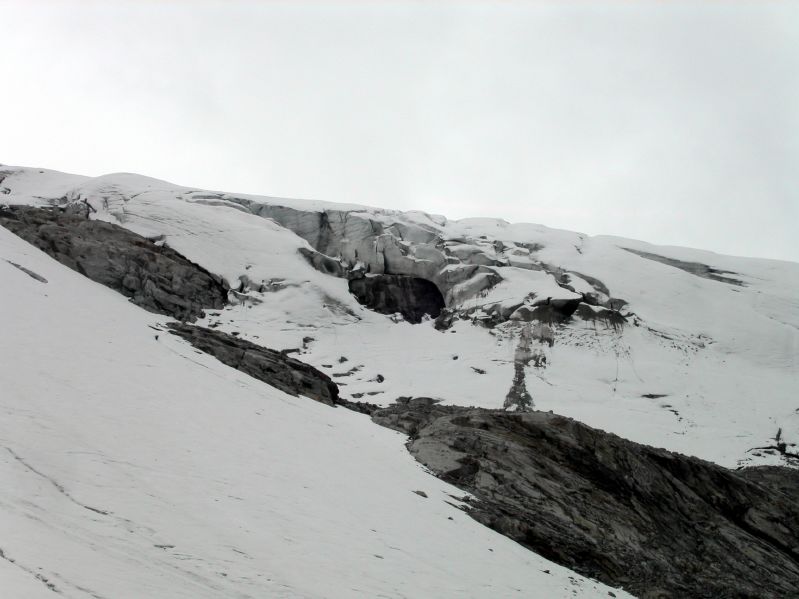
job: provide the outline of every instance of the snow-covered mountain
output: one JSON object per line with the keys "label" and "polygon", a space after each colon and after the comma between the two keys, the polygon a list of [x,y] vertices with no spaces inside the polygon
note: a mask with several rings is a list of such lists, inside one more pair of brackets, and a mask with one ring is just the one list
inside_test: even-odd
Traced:
{"label": "snow-covered mountain", "polygon": [[[637,442],[701,458],[726,467],[795,464],[799,433],[799,264],[737,257],[489,219],[450,220],[432,214],[197,190],[127,173],[92,178],[30,168],[0,167],[0,204],[71,208],[171,248],[212,275],[227,293],[226,304],[208,308],[196,325],[274,349],[312,365],[336,383],[342,401],[374,408],[390,406],[400,397],[430,397],[447,406],[552,411]],[[365,416],[285,394],[221,363],[165,331],[166,317],[145,312],[117,293],[73,272],[0,226],[2,357],[0,364],[4,480],[15,481],[0,492],[4,528],[0,580],[13,597],[48,596],[53,590],[73,597],[572,597],[627,596],[545,560],[469,518],[459,508],[464,492],[426,473],[404,449],[405,435],[376,426]],[[123,292],[133,297],[141,290],[132,281]]]}
{"label": "snow-covered mountain", "polygon": [[[336,376],[343,396],[387,405],[399,396],[427,395],[451,404],[501,408],[514,377],[514,357],[525,314],[548,300],[595,299],[581,302],[570,322],[553,327],[551,344],[535,340],[546,361],[528,369],[526,386],[538,410],[553,410],[630,439],[697,456],[725,465],[784,462],[780,455],[756,454],[750,449],[768,444],[782,428],[782,438],[796,443],[799,424],[799,263],[739,258],[612,237],[595,237],[533,225],[484,219],[450,220],[417,212],[405,213],[359,206],[206,192],[126,173],[90,178],[47,171],[6,167],[0,172],[3,203],[53,206],[86,201],[93,215],[164,243],[226,280],[240,301],[223,310],[210,313],[203,322],[281,350],[297,348],[302,359]],[[356,269],[429,278],[440,287],[447,307],[459,314],[445,335],[428,322],[418,327],[365,309],[349,291],[346,279],[320,273],[302,253],[318,252],[330,257],[343,270]],[[489,320],[494,326],[473,326]]]}

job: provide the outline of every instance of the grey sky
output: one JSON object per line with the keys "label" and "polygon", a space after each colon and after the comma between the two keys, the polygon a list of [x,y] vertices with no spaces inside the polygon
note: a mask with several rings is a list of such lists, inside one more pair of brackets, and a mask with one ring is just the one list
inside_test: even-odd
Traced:
{"label": "grey sky", "polygon": [[0,2],[4,25],[0,41],[0,162],[45,167],[92,175],[121,171],[137,172],[191,186],[272,195],[353,202],[402,209],[421,209],[453,217],[492,216],[597,234],[604,233],[735,254],[799,260],[799,2],[669,2],[317,3],[152,1]]}

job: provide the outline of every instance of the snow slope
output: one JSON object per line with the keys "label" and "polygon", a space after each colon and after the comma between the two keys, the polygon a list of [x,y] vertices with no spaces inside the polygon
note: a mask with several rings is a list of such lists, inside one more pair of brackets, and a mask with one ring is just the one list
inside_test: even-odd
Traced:
{"label": "snow slope", "polygon": [[66,597],[189,597],[601,597],[611,590],[549,562],[475,522],[457,509],[459,492],[423,471],[405,449],[403,436],[375,425],[365,416],[284,394],[225,366],[157,328],[166,320],[137,308],[115,293],[66,268],[0,227],[0,329],[3,335],[0,350],[0,530],[0,595],[13,599],[51,597],[54,590]]}
{"label": "snow slope", "polygon": [[[570,298],[595,290],[592,279],[602,281],[612,297],[626,300],[627,325],[621,330],[599,321],[575,320],[554,330],[554,345],[537,348],[546,358],[545,366],[526,368],[526,385],[538,409],[551,410],[640,442],[698,456],[728,466],[785,462],[777,453],[754,449],[772,445],[779,430],[782,440],[799,444],[799,264],[724,256],[697,250],[656,246],[632,240],[583,234],[491,219],[448,220],[443,217],[321,202],[206,192],[130,174],[85,178],[34,169],[0,168],[0,201],[43,205],[87,202],[95,211],[92,217],[106,219],[164,242],[237,287],[242,279],[255,283],[227,309],[209,314],[205,322],[275,349],[297,349],[300,358],[333,375],[344,397],[388,405],[402,395],[428,395],[452,404],[501,407],[513,379],[520,324],[512,320],[489,330],[458,319],[449,331],[437,332],[430,322],[413,325],[364,309],[348,291],[346,281],[315,271],[297,252],[310,243],[273,220],[252,214],[261,206],[288,207],[312,224],[327,211],[342,211],[407,232],[406,246],[424,257],[420,233],[435,235],[451,255],[494,262],[503,281],[494,287],[464,296],[454,308],[478,313],[485,305],[516,305],[528,295]],[[552,274],[534,265],[543,263],[569,273],[573,292],[560,287]],[[695,263],[722,273],[719,281],[685,270],[685,263]]]}

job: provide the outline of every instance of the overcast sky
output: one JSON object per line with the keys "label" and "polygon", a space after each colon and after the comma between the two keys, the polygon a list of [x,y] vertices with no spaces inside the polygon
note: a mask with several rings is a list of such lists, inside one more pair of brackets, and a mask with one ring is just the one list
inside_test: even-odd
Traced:
{"label": "overcast sky", "polygon": [[72,1],[0,0],[0,162],[95,175],[121,171],[136,172],[195,187],[423,210],[452,217],[492,216],[597,234],[611,234],[726,253],[799,260],[799,2],[483,2],[324,2]]}

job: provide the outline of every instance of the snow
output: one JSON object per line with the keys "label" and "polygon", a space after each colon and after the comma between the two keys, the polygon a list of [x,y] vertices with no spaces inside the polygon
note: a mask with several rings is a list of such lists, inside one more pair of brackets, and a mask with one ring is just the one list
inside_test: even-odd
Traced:
{"label": "snow", "polygon": [[[13,189],[15,195],[26,198],[26,202],[35,205],[49,205],[48,200],[63,197],[76,187],[90,180],[88,177],[43,169],[12,167],[0,165],[0,194],[8,193],[3,191]],[[0,201],[4,198],[1,194]]]}
{"label": "snow", "polygon": [[[3,341],[0,359],[0,480],[1,529],[0,587],[4,597],[29,598],[52,596],[48,583],[67,597],[423,597],[605,597],[610,589],[549,562],[475,522],[454,506],[462,493],[425,472],[404,449],[404,436],[374,425],[367,417],[285,394],[225,366],[173,336],[158,330],[165,318],[142,311],[111,290],[86,280],[0,227],[0,278],[4,286],[0,307]],[[47,279],[44,284],[6,262],[12,261]]]}

